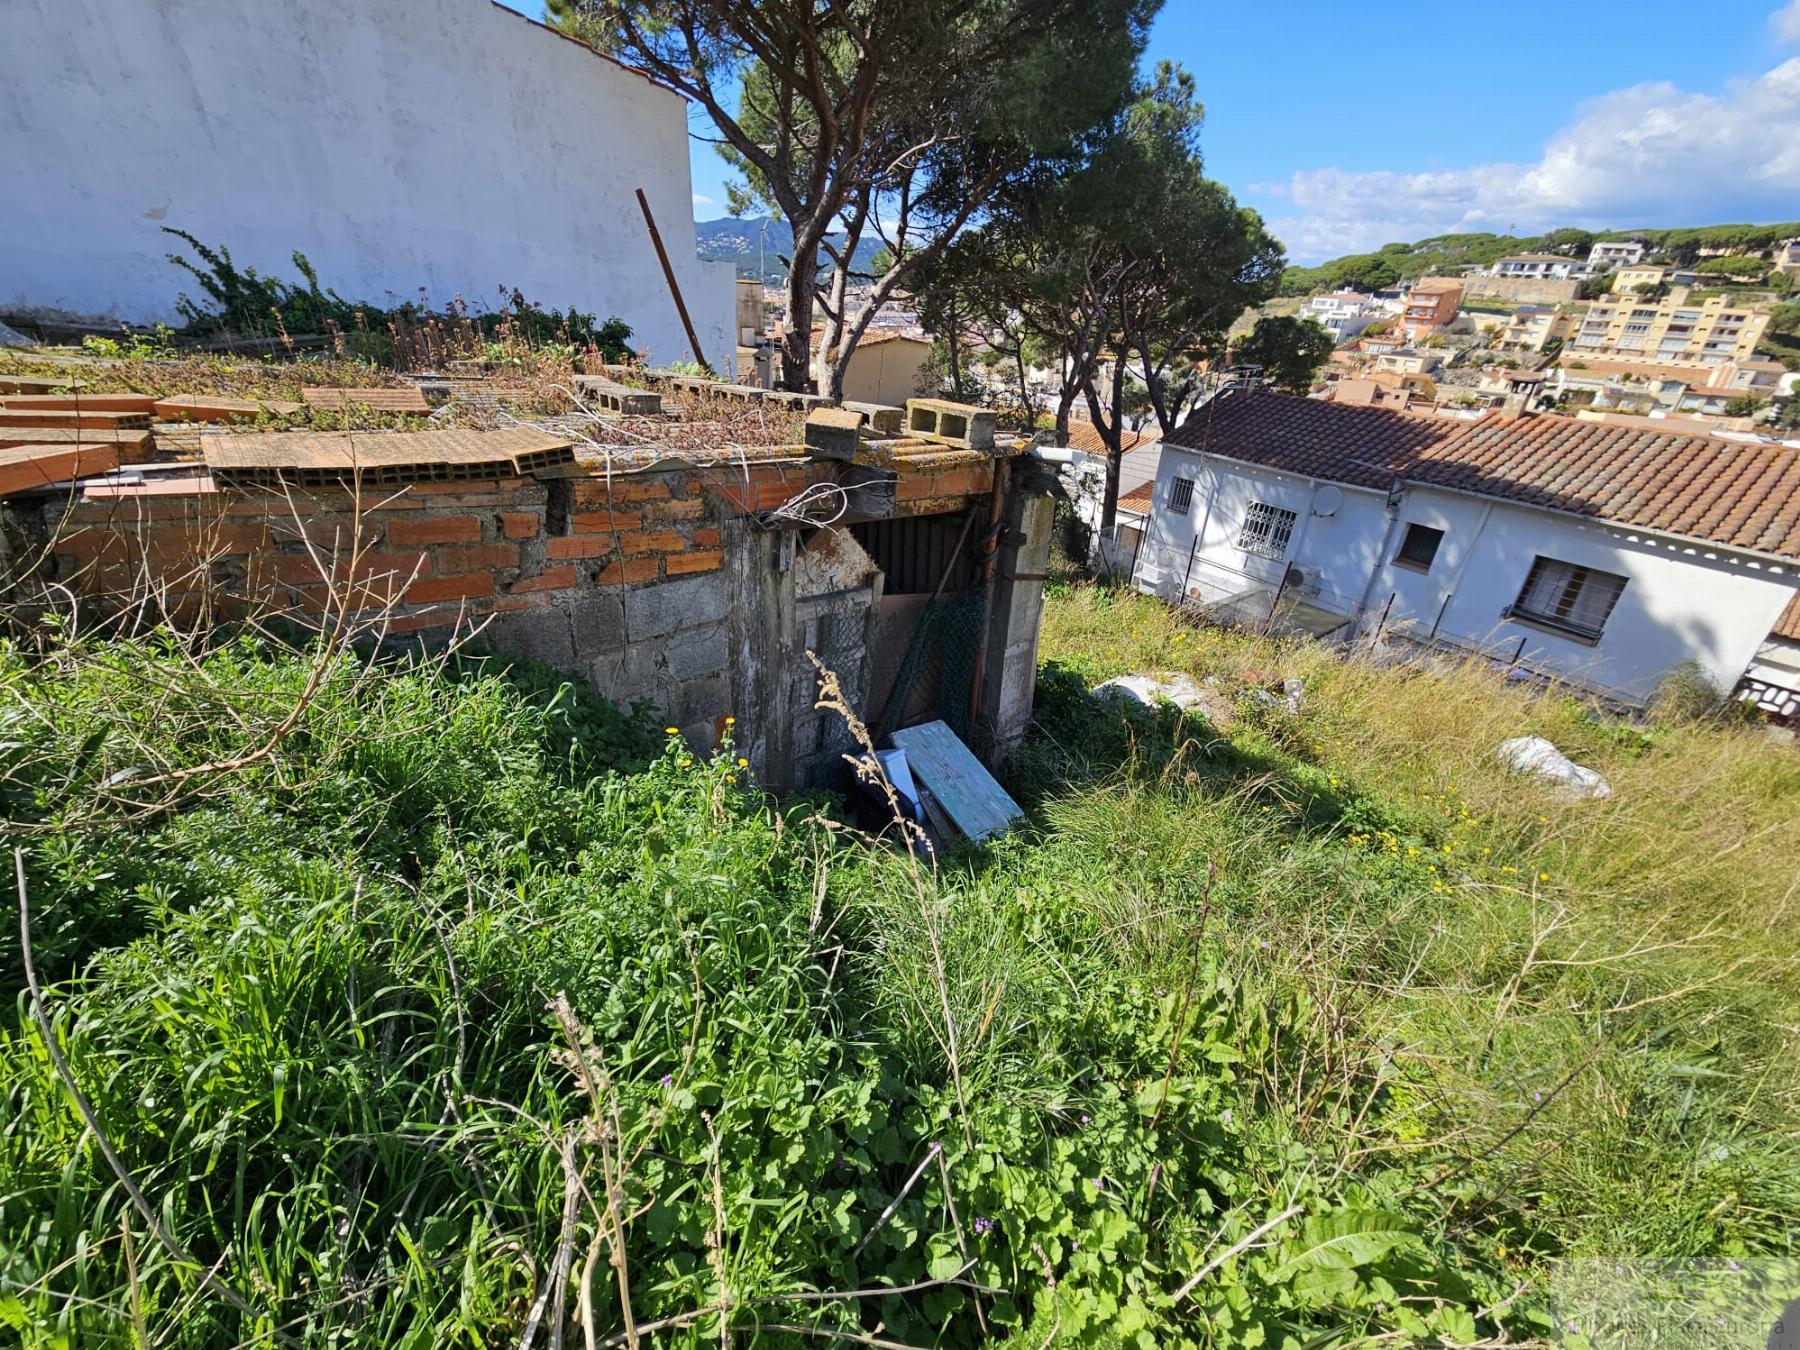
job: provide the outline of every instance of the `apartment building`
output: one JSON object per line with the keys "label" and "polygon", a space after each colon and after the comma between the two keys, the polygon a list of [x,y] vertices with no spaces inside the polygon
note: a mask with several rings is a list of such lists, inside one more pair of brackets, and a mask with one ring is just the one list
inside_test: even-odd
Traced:
{"label": "apartment building", "polygon": [[1415,284],[1407,296],[1405,306],[1396,324],[1396,329],[1409,343],[1418,341],[1455,321],[1463,294],[1463,287],[1458,283],[1427,279]]}
{"label": "apartment building", "polygon": [[1661,284],[1665,278],[1665,269],[1659,266],[1638,264],[1622,266],[1614,274],[1611,290],[1616,294],[1630,293],[1641,287],[1651,287]]}
{"label": "apartment building", "polygon": [[1640,263],[1646,251],[1646,244],[1633,240],[1597,241],[1591,248],[1587,262],[1590,271],[1602,271],[1617,267],[1633,266]]}
{"label": "apartment building", "polygon": [[1544,305],[1526,305],[1515,310],[1494,345],[1507,350],[1541,352],[1552,339],[1565,337],[1571,324],[1571,317],[1554,306]]}
{"label": "apartment building", "polygon": [[1642,362],[1689,369],[1714,367],[1751,359],[1769,321],[1769,312],[1730,304],[1725,297],[1715,297],[1696,304],[1672,299],[1656,302],[1619,298],[1594,303],[1586,312],[1565,347],[1565,355]]}

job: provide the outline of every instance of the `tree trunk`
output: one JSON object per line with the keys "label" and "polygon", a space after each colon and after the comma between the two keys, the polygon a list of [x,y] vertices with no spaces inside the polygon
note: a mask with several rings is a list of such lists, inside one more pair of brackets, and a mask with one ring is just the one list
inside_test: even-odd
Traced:
{"label": "tree trunk", "polygon": [[960,318],[953,298],[947,310],[945,340],[952,391],[952,398],[961,401],[964,397],[964,390],[961,360]]}
{"label": "tree trunk", "polygon": [[812,392],[811,363],[811,334],[819,246],[816,240],[803,245],[801,232],[797,228],[788,277],[782,348],[782,379],[779,387],[792,392]]}

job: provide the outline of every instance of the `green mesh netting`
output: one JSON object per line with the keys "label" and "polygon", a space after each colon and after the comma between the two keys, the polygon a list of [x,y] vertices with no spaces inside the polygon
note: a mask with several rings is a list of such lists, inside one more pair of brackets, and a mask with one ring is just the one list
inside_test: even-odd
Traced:
{"label": "green mesh netting", "polygon": [[940,594],[923,611],[906,650],[883,712],[877,743],[884,743],[905,715],[916,679],[935,662],[939,672],[936,714],[966,743],[971,731],[969,708],[977,655],[983,638],[985,591],[979,588]]}

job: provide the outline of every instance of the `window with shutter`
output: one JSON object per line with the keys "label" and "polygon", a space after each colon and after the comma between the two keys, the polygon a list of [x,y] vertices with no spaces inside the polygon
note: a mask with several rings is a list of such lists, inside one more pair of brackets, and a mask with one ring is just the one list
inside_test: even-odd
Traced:
{"label": "window with shutter", "polygon": [[1539,555],[1535,558],[1512,612],[1514,616],[1561,630],[1589,640],[1598,639],[1625,586],[1628,578]]}

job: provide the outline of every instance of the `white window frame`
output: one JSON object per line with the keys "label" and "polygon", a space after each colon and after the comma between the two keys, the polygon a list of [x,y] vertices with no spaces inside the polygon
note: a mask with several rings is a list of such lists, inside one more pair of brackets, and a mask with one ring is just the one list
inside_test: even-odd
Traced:
{"label": "white window frame", "polygon": [[1298,518],[1296,511],[1258,501],[1252,501],[1247,509],[1238,535],[1237,546],[1240,550],[1273,560],[1283,560],[1286,556]]}

